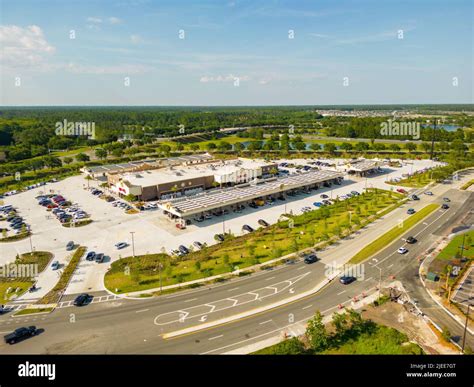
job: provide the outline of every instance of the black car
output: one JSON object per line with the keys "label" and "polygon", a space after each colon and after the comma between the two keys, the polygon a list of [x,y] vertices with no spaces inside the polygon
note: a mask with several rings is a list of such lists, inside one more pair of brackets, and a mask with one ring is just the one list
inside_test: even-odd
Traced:
{"label": "black car", "polygon": [[258,220],[258,224],[259,224],[264,227],[268,227],[269,225],[265,220],[261,219]]}
{"label": "black car", "polygon": [[406,240],[407,243],[412,244],[416,243],[417,241],[417,239],[412,236],[409,236]]}
{"label": "black car", "polygon": [[100,263],[102,263],[104,260],[104,254],[102,253],[98,253],[100,254],[96,254],[94,258],[95,262]]}
{"label": "black car", "polygon": [[28,327],[22,327],[17,329],[11,333],[9,334],[4,336],[5,343],[9,344],[13,344],[22,340],[29,337],[34,336],[37,332],[37,330],[35,326],[30,326]]}
{"label": "black car", "polygon": [[355,281],[356,279],[355,277],[351,276],[341,276],[339,280],[341,284],[346,285],[347,285]]}
{"label": "black car", "polygon": [[287,200],[286,199],[284,196],[280,196],[279,195],[278,200],[283,201]]}
{"label": "black car", "polygon": [[444,209],[449,209],[449,205],[445,204],[442,204],[441,208]]}
{"label": "black car", "polygon": [[242,226],[242,229],[248,232],[253,232],[254,230],[253,228],[248,225],[246,225],[246,224]]}
{"label": "black car", "polygon": [[315,254],[310,254],[306,256],[305,255],[304,262],[304,263],[309,264],[316,262],[318,258],[317,257]]}
{"label": "black car", "polygon": [[75,307],[76,306],[81,306],[85,305],[91,301],[93,297],[94,296],[88,295],[90,294],[83,293],[76,297],[76,298],[73,303]]}
{"label": "black car", "polygon": [[86,259],[87,261],[91,261],[95,259],[96,253],[92,251],[90,252],[88,252],[87,256],[86,254]]}
{"label": "black car", "polygon": [[184,245],[180,245],[178,248],[181,253],[183,254],[187,254],[189,253],[189,249],[185,246]]}
{"label": "black car", "polygon": [[249,207],[254,208],[255,209],[259,207],[254,203],[252,201],[250,204],[249,202]]}
{"label": "black car", "polygon": [[216,240],[220,242],[223,242],[225,238],[224,237],[222,234],[217,234],[214,236],[215,240]]}

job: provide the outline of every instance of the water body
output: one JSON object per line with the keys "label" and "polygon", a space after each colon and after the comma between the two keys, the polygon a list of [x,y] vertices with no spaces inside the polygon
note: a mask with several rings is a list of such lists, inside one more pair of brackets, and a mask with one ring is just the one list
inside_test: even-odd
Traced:
{"label": "water body", "polygon": [[[451,132],[455,131],[459,128],[461,128],[460,126],[456,125],[447,124],[443,124],[441,125],[437,125],[436,128],[438,129],[442,128],[446,130]],[[423,128],[427,128],[427,127],[431,128],[434,126],[432,125],[424,125]]]}

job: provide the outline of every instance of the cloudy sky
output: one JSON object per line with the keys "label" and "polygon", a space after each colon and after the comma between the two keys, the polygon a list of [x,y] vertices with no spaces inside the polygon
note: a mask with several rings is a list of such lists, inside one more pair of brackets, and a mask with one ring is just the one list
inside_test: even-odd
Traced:
{"label": "cloudy sky", "polygon": [[289,105],[314,104],[452,103],[473,103],[473,3],[468,0],[346,1],[342,0],[294,1],[224,0],[220,1],[138,0],[1,0],[0,34],[1,54],[1,105]]}

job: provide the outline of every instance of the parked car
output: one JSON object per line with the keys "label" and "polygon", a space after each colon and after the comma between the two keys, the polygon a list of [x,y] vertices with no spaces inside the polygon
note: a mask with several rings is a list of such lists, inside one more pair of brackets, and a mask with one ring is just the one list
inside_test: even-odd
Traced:
{"label": "parked car", "polygon": [[448,205],[444,203],[445,204],[442,204],[441,208],[444,209],[449,209],[449,205]]}
{"label": "parked car", "polygon": [[193,246],[197,248],[197,249],[201,249],[203,248],[203,244],[201,242],[197,241],[195,241],[194,243],[193,241]]}
{"label": "parked car", "polygon": [[214,237],[214,239],[220,242],[223,242],[225,240],[224,235],[220,234],[216,234]]}
{"label": "parked car", "polygon": [[99,253],[95,255],[94,259],[96,263],[102,263],[104,260],[104,255],[103,253]]}
{"label": "parked car", "polygon": [[324,204],[321,202],[315,202],[312,204],[316,207],[318,207],[318,208],[323,206]]}
{"label": "parked car", "polygon": [[407,215],[408,213],[410,215],[415,213],[416,212],[413,208],[409,208],[407,211]]}
{"label": "parked car", "polygon": [[14,331],[11,333],[4,336],[4,339],[5,343],[12,345],[20,341],[33,336],[37,334],[37,330],[35,326],[30,326],[28,327],[22,327],[18,328]]}
{"label": "parked car", "polygon": [[427,194],[425,195],[431,196],[434,194],[430,191],[428,191],[424,193]]}
{"label": "parked car", "polygon": [[187,254],[189,253],[189,249],[185,246],[184,245],[180,245],[178,248],[181,253],[183,254]]}
{"label": "parked car", "polygon": [[125,242],[122,242],[115,244],[115,247],[119,250],[127,247],[128,245],[129,244]]}
{"label": "parked car", "polygon": [[242,226],[242,229],[248,232],[253,232],[254,230],[253,228],[246,224]]}
{"label": "parked car", "polygon": [[351,276],[344,276],[346,275],[339,277],[339,282],[344,285],[347,285],[355,281],[356,279],[355,277]]}
{"label": "parked car", "polygon": [[357,191],[351,191],[351,195],[352,193],[354,196],[358,196],[361,194]]}
{"label": "parked car", "polygon": [[409,236],[406,240],[407,243],[412,244],[416,243],[417,241],[417,239],[415,237],[411,236]]}
{"label": "parked car", "polygon": [[93,298],[94,297],[86,293],[83,293],[76,297],[73,303],[75,307],[76,306],[82,306],[88,304]]}
{"label": "parked car", "polygon": [[71,241],[67,243],[66,248],[67,251],[70,251],[74,249],[75,245],[73,241]]}
{"label": "parked car", "polygon": [[87,253],[86,258],[87,261],[93,261],[95,259],[96,253],[93,251],[91,251]]}
{"label": "parked car", "polygon": [[57,270],[61,267],[60,266],[59,260],[58,262],[57,260],[53,262],[51,266],[52,270]]}
{"label": "parked car", "polygon": [[407,249],[403,247],[400,248],[396,251],[400,254],[404,254],[408,253],[408,249]]}
{"label": "parked car", "polygon": [[444,197],[443,200],[445,202],[450,202],[450,199],[448,197]]}
{"label": "parked car", "polygon": [[330,197],[329,196],[325,194],[321,194],[320,196],[322,199],[326,199]]}
{"label": "parked car", "polygon": [[411,199],[414,200],[420,200],[420,199],[417,195],[413,194],[412,196],[411,194]]}
{"label": "parked car", "polygon": [[396,191],[403,194],[407,194],[407,191],[404,189],[400,188],[399,187]]}
{"label": "parked car", "polygon": [[306,255],[304,259],[304,263],[309,264],[313,263],[317,261],[317,256],[314,254],[308,254],[310,255]]}
{"label": "parked car", "polygon": [[264,227],[268,227],[269,225],[265,220],[261,219],[259,219],[258,222],[258,224]]}

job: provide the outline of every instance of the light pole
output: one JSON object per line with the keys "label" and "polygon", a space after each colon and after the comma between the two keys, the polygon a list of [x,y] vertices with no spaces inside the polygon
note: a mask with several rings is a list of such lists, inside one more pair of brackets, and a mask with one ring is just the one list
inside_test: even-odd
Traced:
{"label": "light pole", "polygon": [[31,231],[29,231],[29,236],[30,248],[32,254],[33,252],[33,248],[31,235]]}
{"label": "light pole", "polygon": [[468,304],[466,317],[464,330],[463,337],[462,348],[462,352],[464,352],[465,344],[466,334],[469,318],[469,314],[470,306],[472,305]]}
{"label": "light pole", "polygon": [[162,270],[163,266],[162,268],[162,264],[163,263],[159,262],[159,273],[160,289],[160,295],[162,292]]}
{"label": "light pole", "polygon": [[135,251],[134,240],[134,236],[135,232],[130,232],[132,239],[132,253],[134,259],[135,257]]}

